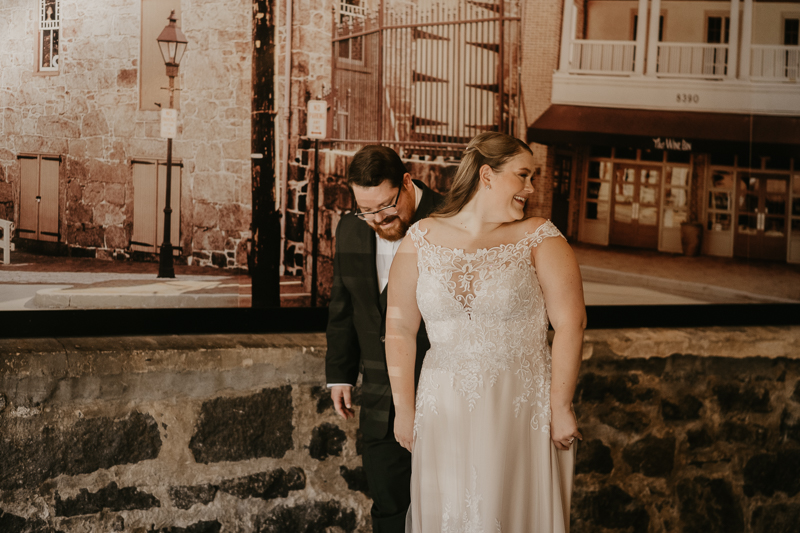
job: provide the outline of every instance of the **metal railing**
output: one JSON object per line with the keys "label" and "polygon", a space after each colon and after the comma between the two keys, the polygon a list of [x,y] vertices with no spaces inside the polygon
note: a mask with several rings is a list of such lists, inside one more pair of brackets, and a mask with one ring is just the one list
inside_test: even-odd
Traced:
{"label": "metal railing", "polygon": [[751,79],[767,81],[781,81],[796,82],[800,81],[800,46],[785,46],[751,45]]}
{"label": "metal railing", "polygon": [[517,0],[444,0],[439,2],[386,6],[382,4],[375,12],[364,10],[364,16],[351,16],[349,4],[339,4],[334,9],[333,50],[333,89],[330,95],[333,111],[331,140],[340,148],[348,148],[367,143],[395,144],[404,155],[459,155],[471,137],[482,131],[493,130],[516,134],[521,120],[519,50],[519,5]]}
{"label": "metal railing", "polygon": [[657,75],[662,76],[670,76],[686,78],[723,78],[727,72],[728,44],[682,43],[658,43]]}
{"label": "metal railing", "polygon": [[594,74],[610,74],[629,75],[634,72],[635,64],[635,51],[636,45],[635,41],[587,40],[573,40],[570,57],[570,66],[569,71],[573,73]]}

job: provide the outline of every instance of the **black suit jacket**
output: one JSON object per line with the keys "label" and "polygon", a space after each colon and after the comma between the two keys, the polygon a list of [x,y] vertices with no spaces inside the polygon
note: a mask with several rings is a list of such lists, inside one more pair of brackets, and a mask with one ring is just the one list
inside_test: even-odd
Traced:
{"label": "black suit jacket", "polygon": [[[392,396],[387,370],[384,341],[387,300],[387,289],[379,294],[376,261],[376,234],[366,223],[351,213],[343,216],[339,222],[336,233],[333,280],[327,330],[326,383],[356,383],[360,371],[363,375],[361,401],[361,429],[364,436],[379,439],[387,435],[393,414]],[[421,182],[413,180],[423,193],[412,223],[427,217],[443,198]],[[416,375],[417,380],[424,355],[430,346],[422,323],[417,338]]]}

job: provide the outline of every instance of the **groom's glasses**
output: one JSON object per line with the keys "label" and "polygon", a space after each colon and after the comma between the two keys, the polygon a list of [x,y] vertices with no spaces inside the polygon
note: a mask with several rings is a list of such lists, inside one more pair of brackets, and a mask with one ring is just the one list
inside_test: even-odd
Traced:
{"label": "groom's glasses", "polygon": [[392,216],[397,214],[397,210],[396,207],[399,200],[399,196],[402,189],[402,187],[400,187],[394,200],[392,204],[377,210],[370,212],[357,212],[356,215],[363,220],[373,220],[375,216],[379,213],[383,213],[384,217]]}

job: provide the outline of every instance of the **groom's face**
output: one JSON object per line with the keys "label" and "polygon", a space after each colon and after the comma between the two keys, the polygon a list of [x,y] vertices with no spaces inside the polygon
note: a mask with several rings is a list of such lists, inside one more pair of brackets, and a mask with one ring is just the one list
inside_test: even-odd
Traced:
{"label": "groom's face", "polygon": [[[399,189],[391,184],[390,180],[384,180],[380,185],[373,187],[363,187],[355,185],[352,187],[358,210],[362,213],[376,213],[367,216],[364,220],[380,237],[389,241],[396,241],[401,239],[405,236],[415,212],[415,193],[410,174],[406,173],[402,184]],[[397,198],[397,202],[394,208],[384,209],[394,203]]]}

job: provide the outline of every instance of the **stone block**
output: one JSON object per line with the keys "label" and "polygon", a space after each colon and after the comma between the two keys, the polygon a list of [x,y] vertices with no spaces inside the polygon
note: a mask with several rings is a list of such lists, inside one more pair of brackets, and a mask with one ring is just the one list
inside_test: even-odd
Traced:
{"label": "stone block", "polygon": [[103,197],[105,201],[112,205],[119,206],[124,206],[126,198],[125,191],[125,185],[118,183],[110,183],[106,184]]}
{"label": "stone block", "polygon": [[12,184],[4,182],[0,182],[0,203],[12,202],[14,201],[13,188]]}
{"label": "stone block", "polygon": [[200,200],[204,200],[211,203],[226,204],[233,201],[232,184],[220,178],[219,174],[206,172],[198,172],[194,174],[194,184],[193,191],[195,201]]}
{"label": "stone block", "polygon": [[91,180],[107,183],[126,183],[130,174],[131,170],[129,166],[124,164],[116,163],[109,164],[97,159],[88,159],[86,163],[86,167],[88,171],[88,175]]}
{"label": "stone block", "polygon": [[67,242],[72,245],[83,247],[102,247],[104,242],[104,232],[103,228],[86,224],[81,224],[77,225],[70,225],[68,228],[68,235]]}
{"label": "stone block", "polygon": [[326,388],[328,387],[314,386],[310,389],[311,398],[316,404],[316,410],[317,414],[321,414],[327,411],[333,411],[334,408],[329,389]]}
{"label": "stone block", "polygon": [[89,113],[83,116],[81,128],[81,137],[87,137],[107,135],[109,132],[109,126],[104,114],[100,109]]}
{"label": "stone block", "polygon": [[321,461],[325,460],[328,456],[341,456],[343,446],[347,439],[346,435],[343,430],[336,425],[327,422],[315,427],[312,431],[312,437],[308,447],[310,456],[315,459]]}
{"label": "stone block", "polygon": [[214,266],[221,268],[225,268],[227,265],[227,256],[223,253],[217,252],[213,252],[212,255],[211,261]]}
{"label": "stone block", "polygon": [[227,204],[221,206],[219,210],[219,228],[223,231],[227,232],[236,231],[243,231],[249,229],[252,219],[252,212],[251,208],[238,204]]}
{"label": "stone block", "polygon": [[36,131],[38,134],[46,137],[54,137],[75,138],[80,137],[80,129],[76,123],[60,116],[42,116],[37,119]]}
{"label": "stone block", "polygon": [[665,420],[674,421],[695,420],[700,418],[700,411],[704,404],[698,399],[690,394],[680,399],[678,403],[676,404],[666,400],[662,400],[661,404],[662,416]]}
{"label": "stone block", "polygon": [[90,206],[94,206],[98,205],[104,201],[104,183],[97,181],[89,181],[83,188],[83,193],[84,203]]}
{"label": "stone block", "polygon": [[572,520],[572,529],[576,531],[598,531],[598,527],[621,531],[645,532],[649,531],[650,517],[644,505],[622,489],[615,485],[609,485],[598,490],[582,493],[577,489],[571,514]]}
{"label": "stone block", "polygon": [[800,519],[800,504],[796,503],[781,503],[772,505],[762,505],[755,508],[752,514],[751,529],[752,533],[796,533]]}
{"label": "stone block", "polygon": [[767,429],[757,424],[751,423],[740,423],[735,421],[727,420],[721,426],[719,432],[719,438],[727,442],[732,442],[762,446],[767,444],[769,435]]}
{"label": "stone block", "polygon": [[687,431],[687,441],[689,450],[693,450],[706,448],[714,444],[715,441],[705,426],[700,428]]}
{"label": "stone block", "polygon": [[137,69],[133,68],[134,69],[121,69],[118,73],[116,82],[118,87],[123,88],[135,88],[137,81]]}
{"label": "stone block", "polygon": [[201,228],[216,228],[219,223],[219,217],[217,207],[207,202],[201,201],[196,201],[194,205],[192,221],[194,226]]}
{"label": "stone block", "polygon": [[741,385],[734,383],[723,383],[713,387],[713,391],[719,404],[720,410],[724,413],[737,412],[744,412],[767,413],[771,411],[770,398],[769,390],[762,387],[757,388],[749,385]]}
{"label": "stone block", "polygon": [[744,493],[751,497],[759,493],[769,497],[778,492],[782,492],[791,497],[800,492],[800,450],[794,449],[787,449],[772,453],[764,453],[755,455],[748,460],[744,469]]}
{"label": "stone block", "polygon": [[795,385],[795,387],[792,395],[792,399],[796,402],[800,403],[800,380],[798,380]]}
{"label": "stone block", "polygon": [[82,515],[99,513],[105,510],[114,511],[144,510],[161,506],[160,501],[152,495],[144,491],[140,491],[135,487],[127,487],[119,489],[115,482],[111,482],[109,485],[94,493],[90,493],[87,489],[81,489],[78,496],[62,501],[57,492],[55,498],[56,516],[71,517]]}
{"label": "stone block", "polygon": [[127,249],[130,244],[130,234],[128,229],[123,226],[111,226],[106,228],[105,229],[105,246],[110,249]]}
{"label": "stone block", "polygon": [[620,375],[608,377],[590,372],[584,375],[580,380],[576,389],[576,396],[583,402],[604,402],[606,397],[610,397],[622,404],[634,404],[635,398],[632,387],[640,382],[635,375],[623,376]]}
{"label": "stone block", "polygon": [[104,417],[79,420],[63,429],[59,426],[43,425],[41,432],[31,433],[24,421],[4,422],[4,439],[0,440],[0,490],[35,489],[45,481],[63,475],[85,474],[123,464],[132,464],[157,457],[161,448],[161,438],[155,420],[148,414],[134,412],[124,419],[115,420]]}
{"label": "stone block", "polygon": [[260,457],[282,458],[294,446],[292,417],[293,409],[291,394],[292,387],[288,385],[270,389],[265,389],[254,395],[236,398],[218,398],[205,402],[201,409],[195,432],[190,441],[189,447],[196,461],[206,464],[224,461],[238,461]]}
{"label": "stone block", "polygon": [[223,249],[224,245],[224,235],[217,229],[206,230],[202,228],[196,228],[194,234],[192,244],[193,249],[200,250],[206,250],[210,251]]}
{"label": "stone block", "polygon": [[609,474],[613,470],[614,466],[610,448],[597,439],[594,439],[579,443],[577,450],[577,454],[575,470],[576,474],[589,473],[594,472],[602,474]]}
{"label": "stone block", "polygon": [[729,482],[723,479],[711,479],[701,476],[693,479],[682,479],[677,486],[677,491],[679,499],[680,518],[682,523],[682,531],[686,533],[742,533],[744,529],[744,519],[740,502],[738,498],[734,493]]}
{"label": "stone block", "polygon": [[105,202],[95,206],[93,212],[93,222],[104,227],[121,225],[125,222],[126,218],[120,206],[110,204]]}
{"label": "stone block", "polygon": [[272,509],[256,518],[256,531],[264,533],[342,531],[350,533],[356,530],[356,514],[355,510],[345,507],[342,502],[332,501],[323,501],[305,502],[292,505],[281,505]]}
{"label": "stone block", "polygon": [[36,517],[26,518],[5,512],[0,508],[0,530],[4,533],[64,533],[48,525],[43,519]]}
{"label": "stone block", "polygon": [[228,141],[223,143],[222,145],[224,157],[227,159],[236,159],[240,160],[247,159],[249,155],[250,146],[249,141],[241,140],[237,140],[235,141]]}
{"label": "stone block", "polygon": [[147,531],[154,533],[220,533],[222,525],[219,521],[214,520],[212,521],[202,521],[191,524],[185,527],[178,527],[174,526],[157,529],[152,529]]}
{"label": "stone block", "polygon": [[68,208],[67,212],[68,222],[72,224],[92,224],[92,210],[82,203],[71,204],[71,203]]}
{"label": "stone block", "polygon": [[671,435],[661,438],[649,435],[623,448],[623,459],[631,468],[633,472],[640,472],[648,477],[668,477],[672,471],[674,465],[675,445],[675,438]]}
{"label": "stone block", "polygon": [[366,475],[362,465],[351,469],[343,465],[339,467],[340,475],[345,481],[350,490],[361,492],[368,497],[370,497]]}
{"label": "stone block", "polygon": [[169,492],[171,500],[176,507],[183,510],[187,510],[196,504],[206,505],[213,501],[218,491],[218,487],[211,485],[201,485],[197,486],[188,486],[170,487]]}
{"label": "stone block", "polygon": [[219,486],[219,490],[242,499],[251,498],[258,498],[266,501],[278,498],[286,498],[290,491],[303,490],[306,486],[306,475],[302,468],[292,467],[285,471],[281,468],[265,473],[260,473],[222,482]]}

